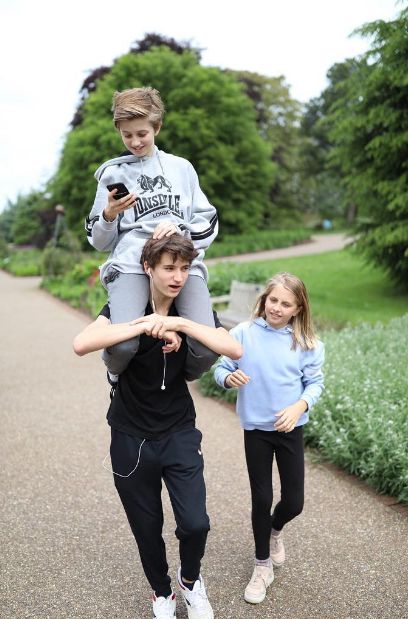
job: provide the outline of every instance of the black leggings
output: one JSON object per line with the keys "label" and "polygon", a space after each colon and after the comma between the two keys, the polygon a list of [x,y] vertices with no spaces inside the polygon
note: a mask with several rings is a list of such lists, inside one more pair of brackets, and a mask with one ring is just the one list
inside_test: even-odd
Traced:
{"label": "black leggings", "polygon": [[[299,426],[289,433],[273,431],[249,430],[244,430],[245,451],[252,496],[252,524],[255,543],[256,559],[263,560],[269,558],[269,551],[271,528],[281,530],[284,525],[302,512],[304,500],[304,460],[303,427]],[[281,496],[271,516],[271,511],[273,499],[272,476],[272,465],[275,453],[281,484]]]}

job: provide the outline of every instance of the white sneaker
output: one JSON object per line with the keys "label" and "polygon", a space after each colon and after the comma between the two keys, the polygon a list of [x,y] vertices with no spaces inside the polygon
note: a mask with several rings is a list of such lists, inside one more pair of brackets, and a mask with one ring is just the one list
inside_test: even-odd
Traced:
{"label": "white sneaker", "polygon": [[187,608],[188,615],[188,619],[214,619],[213,610],[207,597],[203,579],[200,575],[198,580],[195,581],[192,591],[182,583],[181,574],[181,568],[179,568],[177,574],[178,585]]}
{"label": "white sneaker", "polygon": [[281,567],[285,561],[285,550],[283,542],[283,536],[282,531],[277,535],[271,535],[270,540],[270,557],[275,567]]}
{"label": "white sneaker", "polygon": [[158,597],[153,593],[153,619],[176,619],[176,595],[174,592],[167,597],[162,596]]}
{"label": "white sneaker", "polygon": [[268,586],[274,581],[273,565],[271,563],[270,567],[267,566],[255,565],[253,573],[244,593],[244,600],[253,604],[261,603],[265,598]]}

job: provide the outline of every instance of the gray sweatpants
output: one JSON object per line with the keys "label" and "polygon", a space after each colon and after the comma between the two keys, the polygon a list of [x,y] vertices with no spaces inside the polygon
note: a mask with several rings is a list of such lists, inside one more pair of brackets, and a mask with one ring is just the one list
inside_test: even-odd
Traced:
{"label": "gray sweatpants", "polygon": [[[146,275],[127,273],[122,273],[111,268],[105,281],[109,297],[109,303],[112,323],[129,322],[144,315],[150,292],[149,279]],[[214,327],[214,319],[209,292],[205,281],[200,276],[189,275],[185,285],[175,300],[176,307],[179,315],[201,324]],[[139,337],[135,337],[104,350],[102,357],[109,371],[113,374],[121,374],[137,351],[139,344]],[[186,365],[186,376],[191,380],[195,378],[210,367],[215,360],[217,355],[197,341],[191,338],[187,338],[189,353]]]}

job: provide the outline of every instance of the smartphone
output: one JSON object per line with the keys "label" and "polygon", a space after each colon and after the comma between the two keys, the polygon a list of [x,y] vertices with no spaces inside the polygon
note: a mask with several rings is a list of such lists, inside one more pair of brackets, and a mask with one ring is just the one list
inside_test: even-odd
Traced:
{"label": "smartphone", "polygon": [[118,200],[122,198],[130,193],[125,184],[121,183],[112,183],[114,184],[109,184],[108,183],[107,188],[110,193],[113,189],[117,189],[117,193],[113,196],[115,200]]}

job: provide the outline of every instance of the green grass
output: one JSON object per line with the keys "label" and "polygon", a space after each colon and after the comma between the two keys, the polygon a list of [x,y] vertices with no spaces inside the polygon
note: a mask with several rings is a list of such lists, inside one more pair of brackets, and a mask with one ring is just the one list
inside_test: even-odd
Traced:
{"label": "green grass", "polygon": [[255,233],[236,235],[225,235],[221,238],[219,238],[210,246],[206,252],[206,257],[211,258],[229,256],[246,253],[258,252],[259,251],[287,247],[310,240],[311,234],[311,230],[304,228],[295,229],[261,230]]}
{"label": "green grass", "polygon": [[319,328],[341,328],[347,325],[355,325],[362,322],[374,323],[378,321],[386,323],[395,316],[400,316],[408,311],[408,294],[395,290],[393,283],[382,269],[369,265],[351,249],[322,254],[242,264],[223,263],[209,268],[210,277],[209,286],[213,296],[228,293],[231,279],[263,283],[277,271],[288,271],[300,277],[305,283],[310,295],[313,316]]}

